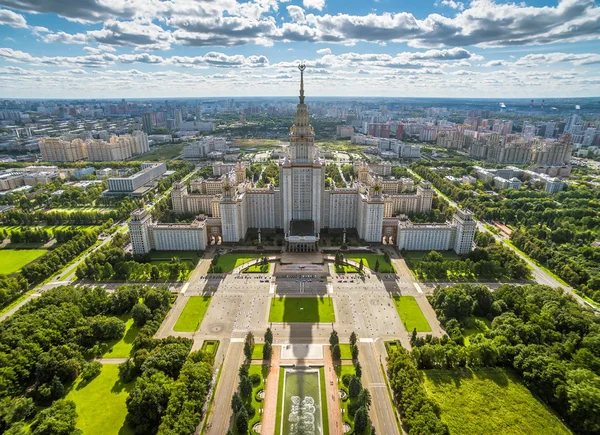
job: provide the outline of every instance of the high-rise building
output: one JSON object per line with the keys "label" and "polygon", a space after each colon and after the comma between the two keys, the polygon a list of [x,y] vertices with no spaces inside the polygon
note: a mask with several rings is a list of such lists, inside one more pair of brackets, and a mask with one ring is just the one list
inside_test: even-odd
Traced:
{"label": "high-rise building", "polygon": [[147,135],[151,134],[153,129],[153,125],[150,113],[144,113],[142,116],[142,129]]}
{"label": "high-rise building", "polygon": [[71,162],[83,160],[87,159],[87,154],[84,141],[80,139],[66,140],[59,138],[41,138],[39,141],[40,153],[41,151],[43,161],[56,162]]}

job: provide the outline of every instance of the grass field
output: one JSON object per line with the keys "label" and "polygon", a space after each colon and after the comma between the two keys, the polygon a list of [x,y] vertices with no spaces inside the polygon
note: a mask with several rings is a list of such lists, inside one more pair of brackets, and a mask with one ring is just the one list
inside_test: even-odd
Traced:
{"label": "grass field", "polygon": [[339,344],[341,356],[341,359],[352,359],[351,346],[350,344]]}
{"label": "grass field", "polygon": [[385,344],[386,349],[388,353],[388,355],[397,350],[401,347],[401,345],[399,341],[386,341]]}
{"label": "grass field", "polygon": [[474,372],[466,369],[458,371],[440,370],[424,370],[425,387],[440,406],[442,421],[447,424],[452,435],[487,435],[491,434],[514,435],[534,435],[541,434],[564,435],[571,433],[549,409],[532,395],[513,372],[498,369],[485,369]]}
{"label": "grass field", "polygon": [[7,275],[18,272],[24,266],[40,257],[49,251],[42,249],[21,250],[7,249],[0,249],[0,274],[5,274]]}
{"label": "grass field", "polygon": [[194,332],[199,328],[203,318],[211,302],[211,297],[207,296],[191,296],[176,323],[173,329],[177,332]]}
{"label": "grass field", "polygon": [[231,272],[235,268],[256,258],[259,258],[263,255],[257,254],[223,254],[218,257],[216,266],[221,268],[223,273]]}
{"label": "grass field", "polygon": [[145,154],[140,155],[133,158],[132,161],[156,161],[169,160],[173,159],[178,156],[183,152],[184,144],[175,144],[171,145],[162,145],[152,148],[150,152]]}
{"label": "grass field", "polygon": [[336,265],[334,266],[335,270],[335,273],[341,274],[342,273],[357,273],[359,272],[357,268],[353,266],[344,264],[342,265]]}
{"label": "grass field", "polygon": [[[344,385],[342,379],[344,375],[348,375],[352,376],[356,374],[355,369],[353,365],[336,365],[336,373],[339,380],[338,385],[338,390],[345,390],[348,394],[348,387]],[[349,414],[348,407],[351,403],[351,399],[347,398],[346,400],[341,400],[340,403],[341,407],[343,410],[342,416],[344,421],[351,425],[352,428],[354,428],[354,424],[353,419]]]}
{"label": "grass field", "polygon": [[378,260],[379,262],[379,273],[395,273],[394,269],[391,263],[385,259],[385,255],[371,254],[363,254],[359,255],[349,255],[344,257],[359,263],[361,258],[363,259],[363,264],[371,270],[375,270],[375,266]]}
{"label": "grass field", "polygon": [[430,332],[431,328],[421,310],[416,300],[413,296],[394,296],[393,300],[399,315],[408,333],[411,333],[415,328],[419,332]]}
{"label": "grass field", "polygon": [[332,298],[304,297],[280,297],[271,299],[271,306],[269,316],[269,322],[309,322],[313,323],[322,322],[335,322],[335,317]]}
{"label": "grass field", "polygon": [[269,264],[255,264],[251,266],[248,267],[241,272],[243,273],[270,273],[271,263],[267,263]]}
{"label": "grass field", "polygon": [[264,344],[255,344],[253,348],[252,357],[251,359],[256,359],[258,360],[263,359],[263,352]]}
{"label": "grass field", "polygon": [[327,406],[326,391],[326,387],[324,371],[324,367],[319,367],[320,385],[320,391],[321,395],[320,399],[322,407],[321,414],[322,412],[323,431],[323,435],[329,435],[329,426]]}
{"label": "grass field", "polygon": [[263,365],[255,364],[251,364],[249,368],[249,375],[256,374],[260,375],[261,379],[260,383],[256,385],[253,384],[253,389],[251,403],[255,410],[255,416],[249,420],[249,432],[254,435],[255,433],[252,428],[255,424],[261,421],[262,414],[261,414],[260,410],[263,406],[263,401],[257,400],[256,395],[259,391],[265,389],[264,379],[266,378],[268,371],[268,367]]}
{"label": "grass field", "polygon": [[219,345],[219,340],[205,340],[202,345],[201,350],[210,354],[214,356],[216,353],[218,349]]}
{"label": "grass field", "polygon": [[109,343],[109,351],[102,356],[105,358],[130,358],[133,347],[133,343],[138,334],[140,328],[136,325],[134,323],[133,319],[130,314],[119,316],[121,320],[125,321],[126,327],[125,333],[122,339]]}
{"label": "grass field", "polygon": [[81,384],[81,380],[77,380],[72,388],[65,397],[66,400],[71,400],[75,402],[78,415],[77,420],[77,427],[81,429],[84,435],[133,435],[133,430],[124,424],[127,412],[125,401],[134,383],[124,384],[119,380],[118,371],[118,365],[103,365],[101,374],[85,385]]}

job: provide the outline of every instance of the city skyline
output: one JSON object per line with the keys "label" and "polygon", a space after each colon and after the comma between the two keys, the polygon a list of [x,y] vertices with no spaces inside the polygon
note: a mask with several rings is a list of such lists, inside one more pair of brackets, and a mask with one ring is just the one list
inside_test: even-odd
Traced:
{"label": "city skyline", "polygon": [[534,1],[515,3],[486,0],[467,2],[444,0],[399,5],[389,0],[375,0],[358,3],[335,0],[259,0],[240,2],[233,0],[219,2],[92,0],[88,1],[43,2],[35,0],[0,0],[0,98],[144,98],[294,96],[297,89],[295,69],[299,61],[307,61],[312,96],[368,97],[535,98],[586,97],[600,96],[600,55],[598,51],[600,8],[593,0]]}

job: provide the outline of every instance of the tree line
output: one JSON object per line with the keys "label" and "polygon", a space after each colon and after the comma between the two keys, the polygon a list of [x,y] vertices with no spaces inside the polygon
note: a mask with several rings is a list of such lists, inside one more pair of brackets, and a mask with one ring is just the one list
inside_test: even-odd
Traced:
{"label": "tree line", "polygon": [[189,261],[182,261],[178,257],[174,257],[167,261],[152,263],[150,256],[136,256],[123,250],[128,241],[127,235],[116,234],[111,242],[87,256],[77,269],[77,278],[97,281],[116,280],[139,281],[179,280],[185,278],[193,268]]}

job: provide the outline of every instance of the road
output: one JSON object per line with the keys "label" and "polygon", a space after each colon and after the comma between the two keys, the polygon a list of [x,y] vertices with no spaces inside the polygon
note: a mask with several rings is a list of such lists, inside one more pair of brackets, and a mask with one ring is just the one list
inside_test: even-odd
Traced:
{"label": "road", "polygon": [[[534,263],[528,256],[524,255],[506,242],[502,237],[488,230],[481,221],[477,221],[477,229],[482,232],[486,232],[492,235],[496,241],[502,243],[509,248],[528,264],[530,266],[534,280],[539,284],[547,285],[553,287],[559,287],[569,294],[583,306],[591,308],[584,299],[579,296],[572,287],[562,284]],[[437,188],[433,187],[436,192],[453,207],[460,208],[460,205],[443,194]],[[409,172],[420,179],[424,179],[421,177],[410,169],[406,168]]]}
{"label": "road", "polygon": [[237,388],[239,379],[238,370],[242,362],[243,356],[243,343],[239,342],[234,342],[229,345],[227,354],[222,367],[222,372],[215,393],[215,398],[210,415],[209,415],[205,432],[208,435],[222,435],[226,433],[229,428],[232,415],[231,402],[232,397]]}
{"label": "road", "polygon": [[362,377],[363,387],[369,389],[372,397],[371,418],[377,433],[388,435],[400,435],[396,421],[395,411],[389,397],[385,379],[381,369],[381,360],[376,357],[374,352],[372,343],[361,340],[358,345],[359,349],[359,360],[363,370]]}

